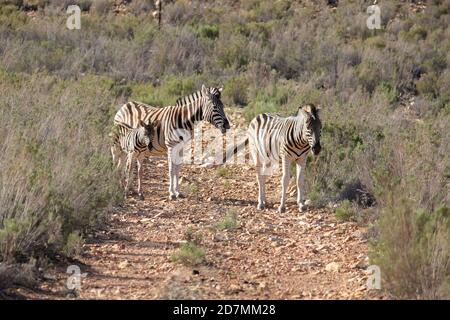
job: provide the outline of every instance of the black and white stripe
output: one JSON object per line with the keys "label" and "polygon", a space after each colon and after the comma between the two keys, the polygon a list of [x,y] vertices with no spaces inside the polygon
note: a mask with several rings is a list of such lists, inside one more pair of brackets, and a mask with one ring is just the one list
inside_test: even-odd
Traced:
{"label": "black and white stripe", "polygon": [[266,203],[265,188],[265,176],[270,173],[270,169],[274,162],[281,160],[283,173],[281,182],[282,188],[280,205],[278,211],[285,212],[286,193],[289,182],[289,167],[292,162],[296,162],[297,176],[297,203],[301,213],[304,208],[304,198],[302,189],[304,184],[304,172],[306,164],[306,155],[310,149],[315,155],[319,154],[321,149],[320,140],[321,122],[319,118],[318,110],[313,104],[309,104],[299,109],[296,116],[285,118],[268,114],[261,114],[254,118],[250,123],[248,130],[248,136],[251,153],[255,163],[257,171],[257,178],[259,187],[258,202],[258,208],[263,209]]}
{"label": "black and white stripe", "polygon": [[289,167],[292,162],[296,163],[297,168],[297,202],[301,213],[305,207],[303,194],[304,174],[307,153],[311,150],[315,155],[319,154],[321,149],[320,140],[321,122],[319,118],[319,110],[313,104],[308,104],[298,109],[297,115],[290,117],[284,117],[268,114],[261,114],[257,116],[250,122],[247,133],[248,137],[237,146],[230,150],[223,159],[223,163],[232,158],[233,155],[244,149],[248,143],[250,151],[255,164],[259,189],[258,198],[258,209],[264,209],[266,204],[265,185],[265,176],[271,174],[273,166],[278,164],[281,160],[283,173],[282,178],[282,187],[281,202],[278,211],[285,212],[286,193],[289,181]]}
{"label": "black and white stripe", "polygon": [[124,160],[124,155],[126,158],[126,167],[125,194],[128,193],[132,168],[135,159],[137,164],[138,188],[138,195],[142,200],[144,197],[141,187],[142,165],[142,156],[146,153],[152,150],[152,143],[154,132],[154,123],[147,124],[142,121],[140,121],[137,128],[132,128],[125,125],[115,125],[110,135],[111,139],[111,151],[114,164],[117,159],[117,168],[119,168]]}
{"label": "black and white stripe", "polygon": [[178,99],[175,106],[159,107],[154,107],[138,102],[129,102],[122,106],[116,114],[113,122],[117,125],[124,125],[134,128],[140,120],[153,122],[158,121],[159,123],[156,127],[155,135],[153,139],[153,148],[150,152],[150,155],[160,155],[167,154],[168,160],[170,183],[169,189],[170,199],[174,199],[182,196],[179,191],[178,177],[180,168],[180,164],[175,159],[175,151],[176,147],[189,141],[193,135],[193,130],[196,123],[204,120],[209,122],[223,133],[230,128],[229,122],[225,114],[223,104],[221,101],[221,88],[216,88],[212,87],[208,88],[203,85],[201,90],[193,93],[185,97]]}

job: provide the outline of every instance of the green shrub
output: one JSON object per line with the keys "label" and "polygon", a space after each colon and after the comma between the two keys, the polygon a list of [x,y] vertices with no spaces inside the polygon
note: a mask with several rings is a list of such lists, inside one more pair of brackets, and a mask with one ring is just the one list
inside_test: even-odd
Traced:
{"label": "green shrub", "polygon": [[435,75],[431,74],[424,74],[420,79],[416,81],[416,86],[419,93],[427,97],[435,98],[438,94],[437,89],[438,91],[437,84],[437,79]]}
{"label": "green shrub", "polygon": [[219,30],[218,26],[212,25],[201,25],[197,28],[196,33],[199,37],[202,37],[212,39],[216,39],[219,35]]}
{"label": "green shrub", "polygon": [[340,204],[338,208],[336,208],[335,212],[335,216],[337,220],[342,221],[355,221],[357,212],[352,204],[349,200],[343,200]]}
{"label": "green shrub", "polygon": [[382,278],[385,286],[400,298],[450,299],[450,209],[446,207],[441,207],[431,212],[415,209],[411,202],[402,198],[400,201],[392,199],[392,203],[382,211],[379,222],[379,238],[372,248],[372,262],[380,266],[382,271]]}
{"label": "green shrub", "polygon": [[[76,83],[61,81],[45,75],[20,78],[12,83],[10,76],[1,75],[0,89],[7,93],[0,98],[0,122],[3,128],[7,130],[0,145],[0,181],[4,188],[0,193],[0,260],[12,262],[26,260],[33,256],[44,256],[53,252],[75,253],[76,241],[75,231],[80,230],[80,237],[87,230],[97,225],[103,218],[105,212],[114,204],[119,203],[122,192],[109,154],[107,134],[115,107],[106,87],[102,87],[97,78],[91,79],[86,78]],[[64,96],[64,103],[59,100],[60,96]],[[15,112],[8,112],[13,105]]]}
{"label": "green shrub", "polygon": [[131,98],[133,100],[141,101],[154,106],[160,106],[175,105],[177,99],[184,96],[192,93],[201,88],[200,82],[194,77],[168,77],[163,79],[160,85],[156,86],[150,84],[138,83],[130,85],[127,85],[132,93]]}
{"label": "green shrub", "polygon": [[94,2],[92,4],[90,9],[94,12],[101,15],[104,15],[110,12],[111,11],[114,4],[114,0],[94,0]]}
{"label": "green shrub", "polygon": [[79,256],[82,252],[82,247],[84,243],[84,241],[82,237],[78,231],[75,231],[70,233],[67,237],[66,243],[64,247],[64,253],[69,257],[75,257]]}
{"label": "green shrub", "polygon": [[188,243],[192,243],[196,245],[200,245],[202,240],[202,237],[199,231],[192,227],[188,227],[184,233],[184,237],[183,237]]}
{"label": "green shrub", "polygon": [[238,227],[237,214],[235,211],[231,210],[226,213],[226,214],[220,221],[216,223],[215,228],[218,230],[232,230],[237,228]]}
{"label": "green shrub", "polygon": [[181,263],[190,266],[194,266],[200,264],[204,261],[205,254],[204,250],[200,248],[192,242],[188,242],[181,245],[181,247],[174,253],[170,256],[171,261]]}
{"label": "green shrub", "polygon": [[281,110],[280,106],[287,101],[285,97],[277,93],[273,94],[262,93],[258,93],[256,97],[245,107],[244,111],[244,115],[247,121],[251,121],[256,115],[263,113],[276,113]]}
{"label": "green shrub", "polygon": [[246,80],[242,77],[234,77],[227,81],[227,82],[224,86],[224,96],[227,102],[229,101],[231,104],[239,106],[246,106],[248,103],[248,84]]}
{"label": "green shrub", "polygon": [[229,172],[227,168],[225,167],[219,167],[216,171],[216,172],[218,176],[223,178],[228,176]]}

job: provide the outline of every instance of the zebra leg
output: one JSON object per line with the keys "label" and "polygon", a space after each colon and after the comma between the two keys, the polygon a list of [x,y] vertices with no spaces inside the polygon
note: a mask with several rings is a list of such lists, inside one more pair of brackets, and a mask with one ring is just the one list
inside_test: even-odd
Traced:
{"label": "zebra leg", "polygon": [[266,202],[265,187],[265,176],[263,171],[262,162],[260,156],[256,147],[254,139],[252,135],[249,135],[249,146],[251,154],[252,157],[255,165],[258,185],[258,200],[257,209],[261,210],[265,209]]}
{"label": "zebra leg", "polygon": [[176,176],[177,176],[176,172],[177,168],[176,169],[177,164],[175,163],[175,159],[172,158],[172,154],[173,150],[174,149],[170,148],[168,150],[168,154],[169,184],[169,200],[174,200],[178,197],[176,195],[175,184]]}
{"label": "zebra leg", "polygon": [[[252,157],[254,161],[256,169],[257,180],[258,184],[258,202],[257,209],[261,210],[265,209],[266,202],[265,187],[265,176],[264,174],[262,165],[261,160],[257,151],[253,144],[250,144]],[[254,140],[249,140],[252,141]]]}
{"label": "zebra leg", "polygon": [[265,186],[265,176],[262,172],[262,168],[261,166],[256,168],[257,172],[257,178],[259,190],[258,195],[258,202],[257,209],[261,210],[265,208],[266,203]]}
{"label": "zebra leg", "polygon": [[[117,146],[113,145],[112,147],[111,145],[111,150],[113,165],[116,165],[116,168],[119,172],[120,174],[120,168],[122,164],[123,161],[124,163],[124,156],[123,152],[120,151],[122,150],[118,150]],[[123,188],[125,188],[125,177],[122,173],[120,176],[120,183]]]}
{"label": "zebra leg", "polygon": [[136,159],[137,166],[137,170],[138,188],[138,195],[140,200],[144,200],[144,195],[141,187],[142,171],[142,163],[143,159],[141,155],[138,155]]}
{"label": "zebra leg", "polygon": [[286,198],[286,192],[289,184],[290,176],[289,170],[290,166],[290,162],[286,157],[282,157],[282,170],[281,191],[281,198],[280,205],[277,212],[281,213],[285,212],[286,208],[285,206]]}
{"label": "zebra leg", "polygon": [[182,194],[179,190],[179,175],[181,167],[181,165],[177,164],[175,164],[173,170],[174,168],[174,177],[175,181],[174,182],[174,186],[175,194],[176,198],[185,198],[184,194]]}
{"label": "zebra leg", "polygon": [[304,197],[303,193],[304,183],[304,172],[306,164],[306,157],[304,156],[297,161],[296,166],[297,197],[297,202],[299,210],[299,212],[303,212],[306,207],[304,203]]}
{"label": "zebra leg", "polygon": [[134,160],[134,154],[132,153],[128,153],[127,157],[126,166],[126,173],[125,192],[125,198],[128,194],[130,183],[132,172]]}
{"label": "zebra leg", "polygon": [[116,163],[116,154],[117,150],[116,146],[111,146],[111,151],[113,165],[114,164]]}
{"label": "zebra leg", "polygon": [[[111,146],[111,150],[112,160],[113,164],[116,165],[116,168],[119,169],[121,165],[123,156],[121,150],[120,151],[116,145],[112,145],[114,146]],[[116,163],[117,160],[117,165]]]}
{"label": "zebra leg", "polygon": [[118,156],[117,169],[121,175],[120,179],[121,185],[124,189],[126,185],[126,169],[125,167],[125,172],[121,172],[120,169],[122,162],[126,163],[126,162],[123,155]]}

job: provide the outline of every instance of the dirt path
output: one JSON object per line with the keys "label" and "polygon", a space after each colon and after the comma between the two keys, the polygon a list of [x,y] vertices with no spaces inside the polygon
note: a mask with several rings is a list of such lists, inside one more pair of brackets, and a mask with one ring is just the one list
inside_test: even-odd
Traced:
{"label": "dirt path", "polygon": [[[288,211],[280,216],[273,208],[260,211],[255,209],[256,184],[253,178],[254,173],[251,167],[228,167],[226,177],[218,177],[214,170],[185,166],[181,173],[190,180],[183,179],[182,188],[188,197],[174,202],[167,200],[167,183],[166,162],[162,160],[147,165],[145,179],[146,200],[140,201],[131,197],[125,207],[118,209],[113,213],[108,230],[94,234],[85,246],[85,253],[79,261],[82,272],[88,272],[77,295],[82,299],[155,299],[166,298],[243,299],[314,299],[318,298],[333,299],[376,298],[376,293],[370,293],[365,289],[367,243],[364,229],[352,223],[338,223],[328,210],[313,210],[301,215],[297,212],[293,198],[288,204]],[[199,246],[206,251],[205,263],[194,267],[184,266],[169,259],[183,241],[188,227],[201,239]],[[64,298],[67,292],[63,287],[68,276],[63,269],[55,275],[57,280],[44,283],[42,287],[48,294],[27,294],[31,298]],[[212,227],[230,211],[238,214],[239,227],[232,230],[217,231]],[[271,203],[277,203],[278,185],[274,177],[268,186]]]}
{"label": "dirt path", "polygon": [[[254,170],[251,166],[226,166],[219,176],[217,170],[184,165],[181,172],[182,179],[181,188],[187,198],[169,202],[167,195],[168,178],[166,160],[154,160],[145,164],[144,189],[147,197],[143,202],[131,196],[124,207],[115,209],[106,230],[92,235],[87,241],[84,254],[76,263],[87,275],[82,281],[81,288],[76,291],[76,297],[82,299],[293,299],[353,299],[382,298],[381,293],[366,290],[367,245],[366,230],[353,223],[339,223],[329,209],[312,210],[302,214],[298,213],[294,197],[290,197],[286,213],[278,214],[273,207],[260,212],[256,208],[256,195],[257,189]],[[20,294],[29,298],[68,298],[66,266],[60,266],[41,284],[40,293],[21,290]],[[188,267],[169,259],[185,240],[188,228],[198,241],[200,246],[205,252],[205,261],[198,266]],[[279,175],[268,180],[267,189],[269,204],[276,205],[279,200]],[[237,214],[238,228],[220,231],[213,227],[231,212]]]}

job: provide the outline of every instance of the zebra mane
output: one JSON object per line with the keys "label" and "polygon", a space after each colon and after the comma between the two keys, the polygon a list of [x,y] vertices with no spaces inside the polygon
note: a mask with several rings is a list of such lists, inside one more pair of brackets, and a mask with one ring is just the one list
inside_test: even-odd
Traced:
{"label": "zebra mane", "polygon": [[[192,93],[186,96],[177,99],[176,102],[176,106],[184,106],[189,104],[200,99],[203,95],[202,91],[200,90]],[[220,99],[221,93],[221,89],[220,89],[213,87],[206,88],[210,94],[214,95]]]}
{"label": "zebra mane", "polygon": [[176,102],[176,106],[184,106],[189,104],[197,100],[202,97],[202,95],[201,91],[197,91],[188,95],[177,99]]}

